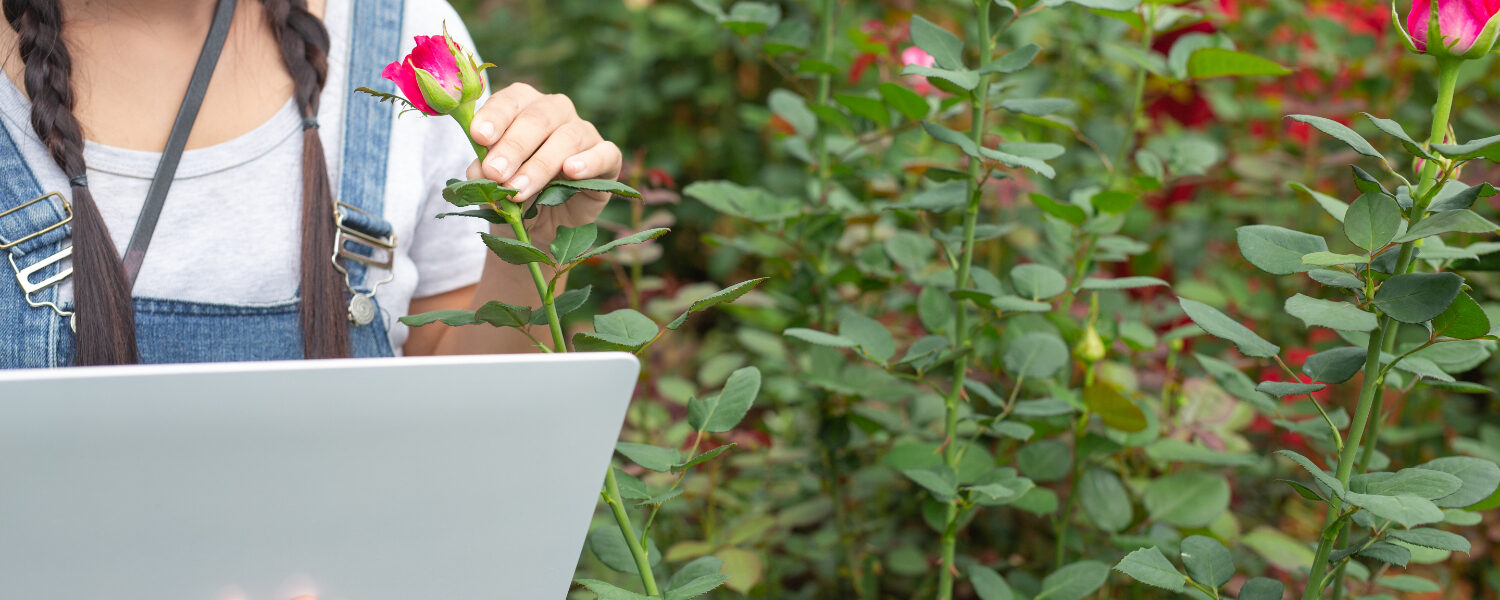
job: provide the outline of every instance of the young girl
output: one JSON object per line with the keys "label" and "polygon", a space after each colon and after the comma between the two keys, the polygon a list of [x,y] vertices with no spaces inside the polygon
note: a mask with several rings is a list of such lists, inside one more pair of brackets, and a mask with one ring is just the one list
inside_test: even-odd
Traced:
{"label": "young girl", "polygon": [[[515,83],[496,92],[480,106],[469,134],[491,149],[484,164],[475,163],[468,142],[448,118],[399,117],[391,104],[351,91],[360,85],[395,92],[380,71],[412,49],[414,36],[447,32],[467,51],[474,47],[456,12],[442,0],[2,0],[9,29],[0,28],[6,78],[0,85],[0,279],[0,364],[2,368],[526,351],[530,343],[518,332],[500,328],[431,326],[409,332],[396,317],[440,309],[473,309],[492,299],[526,306],[538,303],[526,269],[488,257],[471,219],[434,217],[451,209],[440,196],[448,178],[485,177],[519,190],[518,202],[532,197],[551,179],[617,178],[621,152],[577,115],[569,99]],[[186,146],[176,158],[168,143],[193,75],[220,10],[232,19],[195,119],[179,127]],[[532,227],[535,245],[545,246],[556,228],[595,220],[608,196],[590,192],[542,213]],[[168,189],[156,219],[148,198],[155,186]]]}

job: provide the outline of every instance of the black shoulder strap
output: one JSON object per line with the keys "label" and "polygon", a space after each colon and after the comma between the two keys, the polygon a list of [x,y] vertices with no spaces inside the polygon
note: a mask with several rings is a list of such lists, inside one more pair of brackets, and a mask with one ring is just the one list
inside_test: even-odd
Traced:
{"label": "black shoulder strap", "polygon": [[138,275],[161,213],[165,198],[172,183],[184,149],[224,45],[235,10],[236,0],[219,0],[209,32],[202,49],[145,200],[133,233],[123,257],[124,265],[132,286]]}

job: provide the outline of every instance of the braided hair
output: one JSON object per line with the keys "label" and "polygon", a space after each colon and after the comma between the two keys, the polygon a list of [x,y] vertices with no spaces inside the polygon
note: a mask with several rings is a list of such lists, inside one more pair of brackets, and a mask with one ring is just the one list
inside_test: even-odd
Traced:
{"label": "braided hair", "polygon": [[[4,17],[19,36],[19,53],[24,65],[24,86],[32,104],[30,122],[36,134],[72,184],[74,296],[77,327],[76,365],[134,364],[139,361],[131,299],[131,287],[121,259],[86,182],[83,130],[73,111],[76,104],[70,55],[63,37],[63,12],[58,0],[3,0]],[[343,283],[330,257],[335,243],[332,191],[323,146],[316,127],[303,128],[301,301],[300,310],[304,355],[309,358],[349,357],[351,350],[344,305]],[[262,0],[268,24],[278,44],[282,60],[294,83],[294,99],[307,123],[317,116],[320,95],[327,78],[330,37],[321,20],[307,10],[306,0]]]}

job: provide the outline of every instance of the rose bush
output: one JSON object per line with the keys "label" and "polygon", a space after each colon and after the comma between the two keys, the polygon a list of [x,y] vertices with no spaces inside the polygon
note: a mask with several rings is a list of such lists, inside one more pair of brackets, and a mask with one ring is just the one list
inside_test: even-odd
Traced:
{"label": "rose bush", "polygon": [[[1400,208],[1402,228],[1415,229],[1405,198],[1420,199],[1424,168],[1432,190],[1473,189],[1472,212],[1493,221],[1484,160],[1447,156],[1421,136],[1405,142],[1359,112],[1391,116],[1410,127],[1447,123],[1460,141],[1491,130],[1482,107],[1500,92],[1483,55],[1435,78],[1437,61],[1397,50],[1421,12],[1380,3],[1232,1],[1037,1],[972,3],[701,2],[557,4],[543,15],[492,2],[475,14],[495,19],[485,54],[572,92],[585,110],[616,116],[638,158],[626,178],[646,193],[605,213],[622,234],[670,222],[675,232],[644,253],[612,257],[573,275],[596,286],[589,303],[667,319],[720,286],[688,283],[771,277],[715,318],[696,321],[654,350],[625,434],[620,473],[676,495],[664,504],[643,500],[659,577],[716,563],[729,578],[714,598],[1285,597],[1305,592],[1316,565],[1322,597],[1494,596],[1493,498],[1397,499],[1442,510],[1441,521],[1412,525],[1352,509],[1380,478],[1426,476],[1431,467],[1462,463],[1481,475],[1500,457],[1500,416],[1486,399],[1496,370],[1490,340],[1424,336],[1422,325],[1396,326],[1391,351],[1366,373],[1370,333],[1307,322],[1308,306],[1385,315],[1368,290],[1328,287],[1309,276],[1256,273],[1259,248],[1235,229],[1248,225],[1321,233],[1330,253],[1372,256],[1340,232],[1383,192],[1337,165],[1358,164]],[[1449,233],[1413,241],[1412,275],[1462,272],[1467,295],[1496,322],[1494,252],[1487,233]],[[700,431],[690,419],[698,389],[718,389],[748,364],[762,372],[761,390],[743,425],[729,432]],[[580,577],[642,591],[623,546],[594,538],[580,563]],[[737,446],[682,480],[636,461],[637,443],[684,450]],[[1371,261],[1296,272],[1339,271],[1379,290],[1391,281],[1404,243],[1391,241]],[[1277,359],[1242,354],[1200,303],[1278,348]],[[1335,126],[1286,114],[1318,114],[1366,139],[1382,159],[1323,135]],[[1443,52],[1482,54],[1482,34],[1468,47],[1439,14]],[[1329,364],[1357,353],[1361,368],[1341,384]],[[1453,118],[1427,120],[1447,95]],[[615,527],[613,510],[599,514],[600,527]],[[1365,424],[1354,425],[1367,388]]]}

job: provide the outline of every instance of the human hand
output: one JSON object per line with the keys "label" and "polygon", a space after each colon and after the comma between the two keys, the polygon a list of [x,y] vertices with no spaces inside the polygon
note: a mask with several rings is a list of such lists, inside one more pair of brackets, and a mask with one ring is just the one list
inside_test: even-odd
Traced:
{"label": "human hand", "polygon": [[[476,113],[470,125],[470,135],[474,142],[489,148],[487,158],[469,165],[468,178],[486,178],[520,191],[513,199],[519,202],[531,199],[549,182],[560,177],[574,180],[618,177],[624,161],[616,144],[603,139],[593,124],[580,118],[571,100],[561,94],[544,94],[525,83],[515,83],[494,93]],[[574,227],[594,222],[610,197],[608,192],[585,191],[563,205],[544,209],[538,217],[548,235],[555,226]]]}

